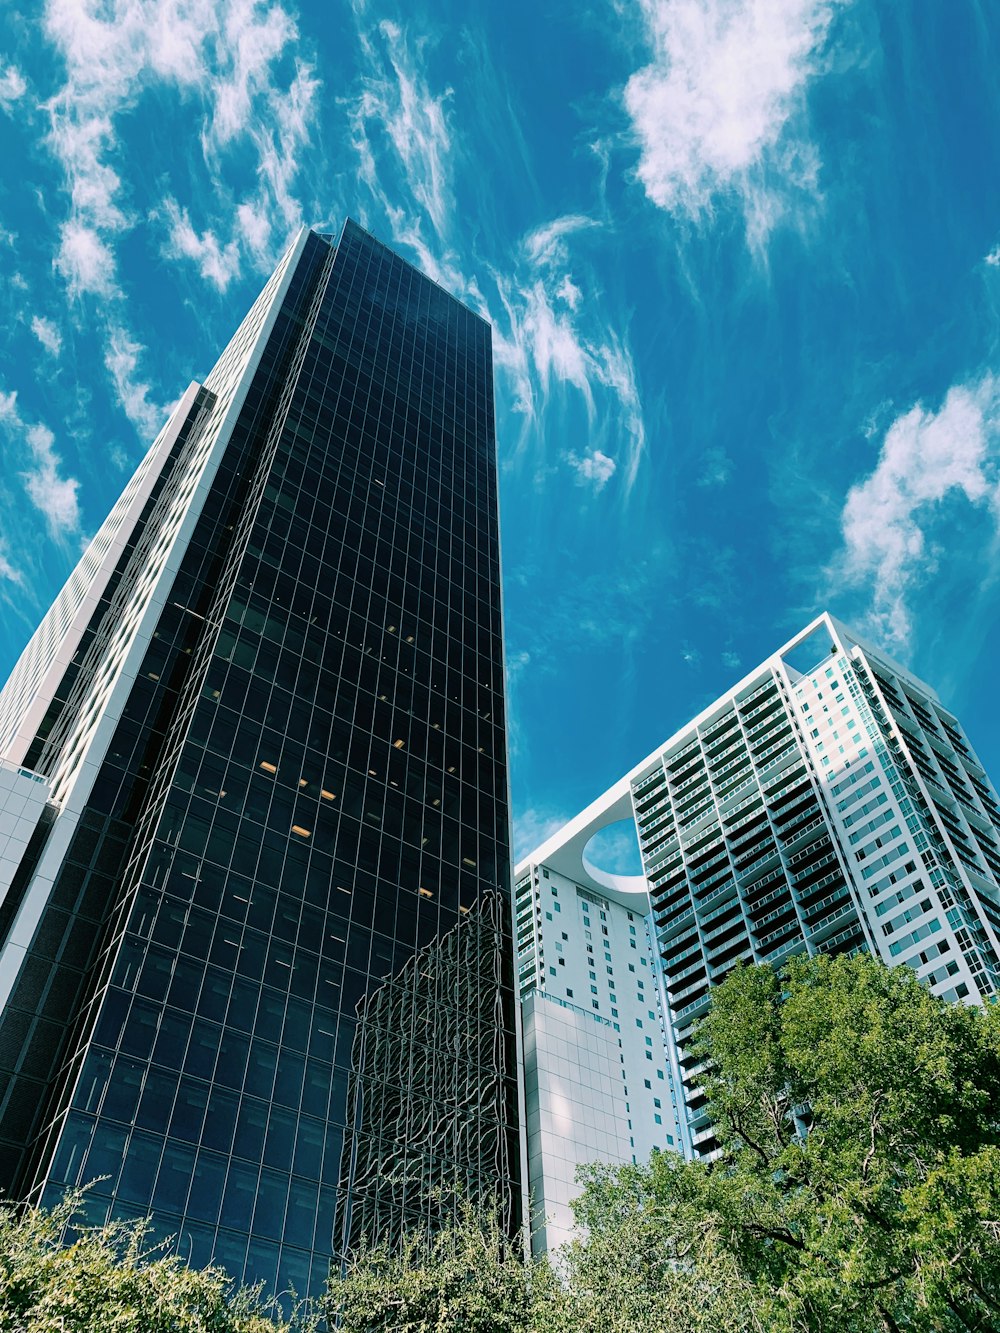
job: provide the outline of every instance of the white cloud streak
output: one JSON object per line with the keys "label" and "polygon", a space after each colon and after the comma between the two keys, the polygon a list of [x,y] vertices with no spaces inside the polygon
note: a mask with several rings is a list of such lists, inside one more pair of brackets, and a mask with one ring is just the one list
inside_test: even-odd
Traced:
{"label": "white cloud streak", "polygon": [[151,401],[151,386],[139,377],[138,362],[142,347],[133,341],[125,328],[110,324],[105,354],[105,365],[111,378],[118,402],[141,436],[151,439],[159,432],[167,410]]}
{"label": "white cloud streak", "polygon": [[494,362],[511,391],[513,410],[523,417],[522,443],[552,401],[555,390],[567,387],[581,396],[592,437],[586,449],[555,440],[553,453],[571,468],[575,480],[599,492],[618,474],[626,495],[633,485],[645,446],[645,431],[634,365],[623,336],[602,324],[570,270],[571,241],[580,234],[597,229],[602,223],[584,213],[569,213],[531,230],[501,268],[487,273],[495,291],[491,305],[457,259],[453,240],[455,143],[450,120],[452,91],[433,92],[424,70],[424,43],[413,41],[399,25],[387,21],[368,27],[364,6],[355,5],[364,72],[350,117],[360,181],[389,219],[394,241],[413,250],[423,271],[479,311],[493,326]]}
{"label": "white cloud streak", "polygon": [[45,517],[51,534],[56,540],[64,540],[79,534],[80,520],[78,500],[79,482],[74,478],[61,475],[62,460],[55,450],[53,432],[42,423],[29,423],[22,418],[17,402],[17,391],[0,392],[0,424],[11,445],[22,453],[21,462],[15,462],[12,470],[16,470],[31,501]]}
{"label": "white cloud streak", "polygon": [[201,145],[214,196],[228,201],[223,179],[227,154],[250,147],[256,158],[256,191],[234,208],[227,203],[220,223],[201,227],[172,198],[158,214],[166,229],[164,248],[169,257],[194,264],[204,280],[222,292],[238,274],[244,252],[259,269],[270,265],[271,217],[278,215],[291,231],[301,224],[301,207],[294,193],[300,149],[308,142],[316,111],[317,81],[309,64],[297,59],[290,79],[286,71],[286,55],[297,36],[294,20],[278,0],[119,0],[107,7],[90,0],[47,0],[43,29],[66,72],[64,83],[45,105],[50,120],[47,144],[63,171],[69,202],[54,263],[72,299],[100,298],[106,363],[121,405],[142,432],[163,415],[150,401],[151,388],[138,372],[142,348],[128,332],[121,310],[113,308],[124,299],[118,271],[117,244],[139,221],[122,178],[135,173],[119,134],[120,122],[152,88],[202,102]]}
{"label": "white cloud streak", "polygon": [[170,199],[165,202],[165,211],[169,219],[169,234],[165,252],[170,258],[187,258],[193,260],[197,265],[202,277],[213,284],[219,291],[225,291],[234,277],[238,276],[240,266],[239,243],[235,238],[223,247],[212,230],[208,230],[199,235],[192,226],[187,210],[179,207],[175,200]]}
{"label": "white cloud streak", "polygon": [[12,64],[0,63],[0,107],[9,112],[24,96],[27,91],[27,82],[21,71]]}
{"label": "white cloud streak", "polygon": [[710,215],[716,198],[733,192],[742,199],[751,242],[761,242],[785,210],[783,193],[815,192],[819,162],[803,127],[806,87],[823,70],[823,54],[834,13],[848,0],[638,0],[652,60],[628,79],[623,98],[640,152],[637,175],[649,199],[659,208],[696,221]]}
{"label": "white cloud streak", "polygon": [[55,322],[43,316],[32,316],[31,325],[32,332],[44,349],[54,358],[58,358],[62,349],[62,336]]}
{"label": "white cloud streak", "polygon": [[354,145],[359,156],[361,177],[375,195],[381,194],[376,163],[377,145],[372,142],[370,131],[374,128],[390,142],[408,189],[419,209],[429,218],[438,237],[444,239],[452,198],[450,171],[451,138],[447,108],[451,95],[450,88],[438,95],[432,94],[421,68],[419,47],[414,52],[404,31],[396,24],[385,20],[372,30],[359,32],[366,69],[359,98],[352,113]]}
{"label": "white cloud streak", "polygon": [[[1000,536],[1000,379],[988,373],[977,380],[951,388],[937,412],[918,404],[896,419],[885,434],[877,464],[870,475],[850,490],[842,514],[843,552],[832,574],[870,592],[872,626],[884,643],[905,651],[909,648],[913,627],[913,598],[939,566],[943,553],[953,550],[960,529],[954,520],[954,503],[982,512],[991,521],[995,538]],[[947,504],[951,521],[942,521],[942,511]]]}

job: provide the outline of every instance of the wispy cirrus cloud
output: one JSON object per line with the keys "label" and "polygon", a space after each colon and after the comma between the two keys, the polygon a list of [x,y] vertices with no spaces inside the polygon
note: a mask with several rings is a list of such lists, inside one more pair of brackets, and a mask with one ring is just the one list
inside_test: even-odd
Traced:
{"label": "wispy cirrus cloud", "polygon": [[139,358],[143,348],[132,339],[127,329],[117,324],[110,324],[108,333],[104,359],[120,405],[141,436],[151,440],[158,432],[166,416],[166,408],[152,400],[152,388],[141,376],[138,368]]}
{"label": "wispy cirrus cloud", "polygon": [[192,225],[187,210],[180,207],[172,198],[165,202],[165,209],[169,222],[169,231],[165,252],[169,258],[187,258],[195,262],[202,277],[211,283],[220,291],[224,291],[240,271],[239,241],[234,238],[223,246],[211,229],[199,234]]}
{"label": "wispy cirrus cloud", "polygon": [[54,358],[58,358],[62,349],[62,336],[58,327],[53,320],[35,314],[31,321],[31,328],[34,335],[43,348]]}
{"label": "wispy cirrus cloud", "polygon": [[19,586],[23,585],[23,574],[11,561],[8,545],[0,539],[0,581],[14,584]]}
{"label": "wispy cirrus cloud", "polygon": [[651,59],[633,74],[624,89],[624,103],[639,150],[637,175],[649,200],[659,208],[696,222],[710,216],[719,198],[732,195],[742,202],[750,243],[760,245],[794,199],[813,195],[818,187],[819,160],[804,119],[807,85],[823,71],[825,49],[833,17],[850,0],[637,0]]}
{"label": "wispy cirrus cloud", "polygon": [[15,65],[0,62],[0,108],[6,111],[11,110],[15,104],[23,98],[27,91],[27,82],[22,72]]}
{"label": "wispy cirrus cloud", "polygon": [[452,138],[448,118],[451,89],[432,94],[420,63],[421,43],[412,44],[402,26],[385,19],[372,28],[359,27],[364,65],[360,95],[351,114],[355,146],[361,162],[361,177],[374,194],[383,194],[377,164],[378,145],[373,140],[373,132],[390,143],[408,190],[419,212],[427,216],[439,238],[445,238],[448,211],[452,200],[451,165]]}
{"label": "wispy cirrus cloud", "polygon": [[[298,37],[294,18],[277,0],[122,0],[110,9],[71,0],[47,0],[43,30],[66,72],[64,80],[44,105],[50,119],[46,143],[62,170],[69,206],[61,225],[55,263],[71,299],[98,298],[106,346],[105,360],[122,407],[140,430],[147,431],[162,416],[138,367],[144,350],[125,324],[117,254],[119,243],[140,221],[131,185],[136,169],[123,136],[123,121],[153,89],[200,107],[202,157],[211,187],[208,194],[221,200],[220,220],[198,227],[172,197],[155,215],[166,227],[164,246],[168,257],[194,264],[204,279],[221,291],[238,275],[244,254],[259,268],[270,264],[271,218],[280,217],[290,231],[301,222],[301,208],[293,190],[300,151],[312,132],[318,83],[309,63],[298,58],[289,76],[287,54]],[[254,163],[255,190],[234,205],[224,179],[229,155],[249,152]]]}
{"label": "wispy cirrus cloud", "polygon": [[517,815],[513,821],[513,841],[512,854],[515,862],[532,853],[563,827],[572,816],[556,813],[549,809],[537,807],[529,807]]}
{"label": "wispy cirrus cloud", "polygon": [[[900,651],[908,652],[914,627],[914,598],[944,561],[957,559],[964,534],[971,528],[975,550],[964,552],[987,574],[993,562],[982,546],[983,532],[990,532],[994,547],[1000,537],[1000,379],[990,372],[950,389],[936,412],[919,403],[893,421],[884,435],[875,469],[849,491],[841,518],[843,548],[831,572],[834,579],[865,591],[870,599],[869,620],[880,641]],[[976,514],[986,522],[985,528],[971,524]]]}
{"label": "wispy cirrus cloud", "polygon": [[568,390],[580,396],[592,441],[581,450],[578,440],[552,440],[551,456],[571,469],[574,480],[599,493],[617,476],[626,494],[634,484],[646,439],[635,366],[624,333],[608,326],[597,307],[585,297],[590,284],[573,274],[573,239],[601,228],[600,221],[582,213],[562,214],[529,231],[513,249],[484,261],[458,253],[467,238],[453,230],[456,167],[465,165],[452,128],[454,96],[451,89],[433,90],[426,71],[427,39],[413,39],[403,25],[385,20],[369,25],[364,5],[356,7],[363,70],[350,116],[360,181],[389,220],[395,242],[413,250],[423,271],[480,311],[493,324],[494,361],[511,394],[513,408],[523,419],[522,449],[528,432],[539,436],[542,414],[554,414],[555,396]]}
{"label": "wispy cirrus cloud", "polygon": [[30,500],[46,519],[50,533],[56,540],[66,540],[79,534],[80,516],[78,500],[79,482],[74,478],[62,475],[62,461],[54,448],[55,438],[51,430],[42,423],[25,421],[18,406],[16,391],[0,391],[0,425],[6,437],[11,456],[9,470],[19,477]]}

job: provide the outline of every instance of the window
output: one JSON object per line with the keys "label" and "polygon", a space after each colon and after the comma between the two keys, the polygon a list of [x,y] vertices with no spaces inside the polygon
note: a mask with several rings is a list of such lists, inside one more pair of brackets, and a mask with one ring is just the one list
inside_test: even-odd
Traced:
{"label": "window", "polygon": [[642,1029],[643,1025],[643,1021],[637,1018],[635,1021],[637,1028]]}
{"label": "window", "polygon": [[630,925],[629,930],[630,934],[634,936],[636,934],[635,927]]}
{"label": "window", "polygon": [[657,1109],[661,1109],[661,1100],[658,1098],[654,1098],[654,1105]]}
{"label": "window", "polygon": [[[554,966],[550,966],[549,971],[552,976],[556,975],[556,969]],[[561,963],[564,960],[560,960]]]}
{"label": "window", "polygon": [[648,1078],[644,1080],[644,1085],[647,1089],[651,1089],[651,1082]]}
{"label": "window", "polygon": [[[558,964],[565,967],[565,958],[561,957],[558,960]],[[554,974],[555,970],[553,967],[552,971]]]}
{"label": "window", "polygon": [[[630,963],[628,966],[630,972],[635,972],[635,965]],[[641,986],[641,981],[640,984]]]}
{"label": "window", "polygon": [[662,1118],[660,1114],[654,1112],[654,1119],[656,1124],[662,1125]]}
{"label": "window", "polygon": [[590,969],[589,974],[590,979],[596,981],[596,972]]}
{"label": "window", "polygon": [[[652,1046],[652,1039],[648,1035],[645,1039],[645,1044],[648,1046]],[[641,1020],[637,1020],[638,1023]]]}
{"label": "window", "polygon": [[566,932],[562,932],[561,937],[563,941],[568,941],[568,935]]}
{"label": "window", "polygon": [[567,988],[566,993],[568,998],[573,998],[574,993],[572,988]]}
{"label": "window", "polygon": [[662,1070],[657,1070],[657,1077],[662,1080],[664,1079],[664,1074]]}
{"label": "window", "polygon": [[599,1002],[596,1000],[592,1000],[592,1006],[595,1010],[599,1009]]}
{"label": "window", "polygon": [[591,985],[590,990],[592,994],[596,995],[598,992],[596,985]]}

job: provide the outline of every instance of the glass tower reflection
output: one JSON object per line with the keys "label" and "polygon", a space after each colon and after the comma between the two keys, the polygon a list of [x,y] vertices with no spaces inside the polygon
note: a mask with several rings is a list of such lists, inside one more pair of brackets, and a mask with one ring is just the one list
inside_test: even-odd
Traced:
{"label": "glass tower reflection", "polygon": [[5,693],[23,748],[13,758],[49,782],[51,802],[0,915],[1,962],[16,974],[0,1019],[0,1174],[7,1190],[50,1203],[67,1186],[105,1176],[90,1196],[93,1215],[152,1216],[197,1264],[214,1259],[269,1288],[317,1289],[332,1254],[361,1229],[392,1235],[452,1189],[499,1197],[512,1225],[519,1204],[504,717],[490,327],[350,221],[339,238],[302,236],[204,385],[186,399],[110,555],[101,546],[102,589],[68,664],[29,728],[19,700],[46,664],[35,640]]}

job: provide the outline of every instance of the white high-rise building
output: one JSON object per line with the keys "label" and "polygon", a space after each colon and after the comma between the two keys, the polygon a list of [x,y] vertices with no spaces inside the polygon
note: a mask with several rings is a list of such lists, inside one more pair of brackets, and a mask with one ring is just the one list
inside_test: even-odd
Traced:
{"label": "white high-rise building", "polygon": [[570,1202],[580,1192],[575,1177],[578,1166],[594,1162],[643,1162],[654,1148],[675,1148],[679,1144],[674,1087],[665,1040],[662,979],[645,881],[606,873],[582,856],[580,844],[608,821],[588,810],[533,853],[516,871],[515,910],[525,1069],[526,1116],[533,1248],[551,1251],[568,1240],[573,1223]]}
{"label": "white high-rise building", "polygon": [[[597,830],[621,818],[635,821],[645,874],[632,880],[603,875],[615,901],[631,902],[636,923],[649,911],[663,980],[665,1050],[677,1093],[679,1146],[692,1156],[708,1154],[715,1145],[690,1039],[707,1011],[712,990],[739,962],[781,964],[794,953],[870,951],[889,964],[908,963],[937,996],[971,1003],[986,1000],[1000,987],[1000,800],[957,719],[928,686],[825,613],[686,725],[530,859],[531,875],[560,847],[560,867],[570,881],[586,870],[586,846]],[[533,954],[521,933],[522,1005],[528,978],[538,987],[551,976],[549,904],[542,903],[541,936]],[[533,1183],[553,1171],[529,1116],[529,1156]],[[545,1085],[547,1056],[538,1055],[528,1084]],[[619,1130],[602,1155],[627,1161]],[[530,1011],[525,1007],[525,1037],[530,1041]],[[622,1096],[616,1120],[628,1118]]]}

